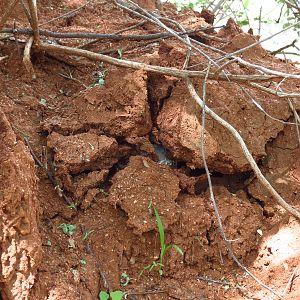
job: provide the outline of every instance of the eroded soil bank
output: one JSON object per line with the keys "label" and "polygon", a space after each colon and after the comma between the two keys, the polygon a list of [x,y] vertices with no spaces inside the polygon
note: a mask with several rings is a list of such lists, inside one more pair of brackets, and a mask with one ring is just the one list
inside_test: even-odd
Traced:
{"label": "eroded soil bank", "polygon": [[[201,109],[190,96],[184,81],[168,76],[92,62],[85,59],[41,52],[33,48],[32,59],[37,78],[33,82],[25,70],[21,55],[26,37],[21,36],[17,46],[13,39],[3,35],[0,41],[0,57],[7,56],[0,64],[0,227],[1,263],[0,292],[2,299],[47,299],[51,300],[98,299],[99,291],[123,290],[129,299],[277,299],[258,285],[233,263],[221,238],[211,202],[200,149]],[[248,269],[281,295],[300,260],[300,236],[299,223],[278,206],[253,175],[250,165],[230,133],[208,116],[205,131],[205,150],[217,202],[227,238],[232,241],[234,253]],[[300,209],[300,150],[295,126],[288,123],[294,123],[294,115],[287,100],[241,83],[207,80],[207,105],[239,131],[264,174],[289,204]],[[186,47],[175,39],[165,39],[153,42],[100,40],[83,48],[149,64],[182,68],[186,57]],[[43,29],[55,31],[96,31],[100,33],[112,33],[138,23],[139,19],[108,2],[91,2],[73,15],[44,25]],[[227,52],[232,52],[255,42],[257,37],[242,32],[230,19],[227,26],[216,33],[213,29],[195,33],[193,37],[199,41]],[[209,25],[214,19],[209,12],[199,13],[188,11],[178,13],[171,4],[163,4],[159,13],[182,23],[187,30]],[[258,45],[243,54],[244,60],[280,71],[300,73],[291,63],[280,61]],[[153,208],[158,211],[165,229],[166,244],[175,244],[183,250],[183,256],[173,248],[164,257],[163,277],[159,275],[158,269],[140,271],[159,259],[160,241]],[[39,1],[39,18],[41,24],[83,4],[79,1]],[[285,299],[300,299],[299,277],[295,276],[285,292]],[[14,18],[18,27],[28,26],[19,4],[5,26],[12,27]],[[146,23],[127,32],[131,34],[149,34],[161,31],[154,24]],[[208,63],[202,55],[193,55],[190,60],[191,70],[202,70]],[[281,85],[282,90],[300,93],[299,80],[286,79]],[[237,74],[252,74],[253,70],[234,63],[228,66],[228,71]],[[89,41],[60,39],[62,45],[79,46]],[[194,80],[194,84],[201,95],[203,80]],[[154,3],[141,3],[145,8],[156,9]],[[217,59],[216,53],[206,49],[208,56]],[[294,98],[296,109],[300,110],[300,101]],[[8,1],[0,1],[1,12]],[[263,86],[273,86],[270,81]]]}

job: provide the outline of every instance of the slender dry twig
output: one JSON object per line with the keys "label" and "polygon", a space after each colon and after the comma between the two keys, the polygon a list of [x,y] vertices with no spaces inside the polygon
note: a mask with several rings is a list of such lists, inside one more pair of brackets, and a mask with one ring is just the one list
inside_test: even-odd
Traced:
{"label": "slender dry twig", "polygon": [[28,0],[28,4],[31,18],[32,22],[32,27],[34,36],[34,40],[35,44],[39,45],[40,44],[40,40],[38,24],[37,6],[36,0]]}
{"label": "slender dry twig", "polygon": [[33,28],[33,25],[31,17],[29,11],[24,2],[24,0],[20,0],[21,6],[22,4],[23,10],[31,27]]}
{"label": "slender dry twig", "polygon": [[25,143],[29,150],[36,164],[46,172],[48,178],[53,185],[57,191],[59,196],[63,198],[68,205],[72,205],[72,203],[70,199],[66,196],[64,192],[61,188],[57,180],[53,174],[47,169],[45,168],[43,164],[39,159],[33,150],[30,144],[29,140],[27,136],[23,136],[24,143]]}
{"label": "slender dry twig", "polygon": [[11,14],[13,10],[14,9],[16,4],[18,1],[19,0],[14,0],[10,2],[10,3],[4,12],[1,19],[0,20],[0,30],[2,29],[5,23]]}
{"label": "slender dry twig", "polygon": [[215,62],[220,62],[224,60],[232,57],[238,54],[240,54],[268,40],[269,40],[282,33],[300,24],[300,21],[299,21],[287,27],[276,33],[269,36],[264,39],[258,41],[243,48],[231,53],[227,54],[220,59]]}
{"label": "slender dry twig", "polygon": [[203,281],[208,282],[213,284],[224,285],[224,286],[227,285],[231,286],[231,285],[228,281],[224,280],[218,280],[214,279],[204,276],[198,276],[197,279]]}
{"label": "slender dry twig", "polygon": [[0,58],[0,62],[8,58],[8,55],[6,55],[1,57]]}
{"label": "slender dry twig", "polygon": [[190,47],[199,53],[209,61],[210,61],[215,64],[215,62],[204,52],[200,49],[191,44],[188,43],[185,39],[180,36],[173,30],[167,26],[159,20],[159,17],[157,17],[140,7],[136,4],[130,0],[127,0],[128,4],[122,0],[115,0],[113,1],[117,4],[116,5],[136,15],[157,25],[166,30],[179,40],[189,47]]}
{"label": "slender dry twig", "polygon": [[67,74],[60,73],[59,75],[65,78],[76,82],[79,83],[86,89],[89,87],[87,86],[83,83],[83,82],[76,78],[74,78],[69,68],[68,72],[69,70],[69,74],[65,75]]}
{"label": "slender dry twig", "polygon": [[289,291],[291,291],[291,289],[294,279],[299,276],[298,272],[299,268],[298,265],[294,270],[286,286],[282,296],[286,296],[284,295]]}
{"label": "slender dry twig", "polygon": [[300,98],[300,94],[298,93],[288,93],[283,91],[279,91],[271,89],[253,82],[250,83],[250,85],[256,88],[260,89],[265,92],[272,94],[280,98],[289,98],[287,97],[294,98]]}
{"label": "slender dry twig", "polygon": [[[13,36],[14,34],[15,42],[18,54],[19,58],[21,55],[21,53],[17,37],[14,32]],[[16,23],[15,20],[13,25],[15,30],[16,28]]]}
{"label": "slender dry twig", "polygon": [[247,147],[244,141],[236,129],[230,124],[219,116],[209,108],[206,105],[205,109],[203,106],[203,102],[196,92],[193,85],[189,79],[186,79],[187,83],[188,89],[192,97],[205,111],[209,115],[221,125],[227,129],[231,133],[235,139],[239,144],[243,152],[251,167],[258,179],[262,184],[270,193],[279,205],[283,207],[287,211],[298,219],[300,220],[300,212],[287,203],[278,193],[264,176],[258,167],[253,157]]}
{"label": "slender dry twig", "polygon": [[290,108],[293,112],[296,124],[296,130],[298,138],[299,146],[300,148],[300,118],[296,109],[295,108],[293,101],[290,99],[288,99]]}
{"label": "slender dry twig", "polygon": [[192,97],[195,99],[202,109],[201,138],[201,152],[203,163],[207,177],[211,202],[214,209],[215,217],[216,217],[218,226],[221,236],[230,255],[236,264],[255,280],[259,284],[277,296],[281,297],[280,295],[262,282],[255,276],[239,261],[235,255],[231,246],[230,240],[227,239],[223,226],[221,218],[214,194],[213,189],[210,172],[206,161],[205,146],[205,128],[206,112],[215,119],[214,116],[216,116],[206,105],[206,85],[210,68],[210,63],[209,63],[206,76],[203,82],[203,95],[202,100],[197,94],[192,83],[189,79],[186,80],[188,88]]}
{"label": "slender dry twig", "polygon": [[292,42],[284,46],[279,48],[279,49],[272,51],[271,54],[275,55],[282,52],[284,50],[290,47],[294,47],[297,41],[297,39],[294,39]]}
{"label": "slender dry twig", "polygon": [[[102,54],[98,54],[90,51],[64,46],[59,45],[49,44],[42,42],[38,47],[39,49],[47,51],[60,53],[62,54],[79,56],[84,57],[96,61],[101,61],[118,66],[130,68],[135,69],[141,69],[147,71],[176,77],[180,78],[195,77],[204,78],[207,72],[201,71],[196,71],[180,70],[176,68],[163,67],[136,62],[123,59],[119,59],[107,56]],[[210,79],[226,80],[230,79],[230,81],[268,81],[273,79],[280,78],[280,76],[272,75],[242,75],[226,74],[226,76],[223,74],[218,75],[218,78],[215,77],[214,73],[210,73],[209,76]]]}
{"label": "slender dry twig", "polygon": [[[124,32],[129,31],[143,25],[149,21],[143,21],[138,23],[123,29],[117,31],[113,33],[113,34],[117,35]],[[99,41],[101,41],[101,39],[95,39],[93,40],[81,45],[78,47],[76,48],[83,48],[87,46],[91,45]]]}
{"label": "slender dry twig", "polygon": [[239,85],[240,88],[243,92],[252,102],[256,107],[260,110],[268,117],[277,122],[287,125],[293,125],[297,126],[297,123],[292,122],[284,121],[275,117],[274,117],[267,112],[262,106],[261,104],[256,101],[249,91],[246,90],[243,86]]}
{"label": "slender dry twig", "polygon": [[[118,40],[116,41],[123,40],[148,40],[160,38],[165,38],[172,37],[174,34],[163,32],[165,33],[159,33],[140,35],[122,35],[118,33],[109,34],[105,34],[90,32],[55,32],[47,30],[39,30],[39,35],[42,36],[51,37],[59,39],[62,38],[66,39],[73,38],[95,39],[99,40],[103,39]],[[0,32],[5,33],[9,33],[29,35],[33,35],[33,30],[29,28],[21,28],[17,29],[11,28],[3,28]],[[180,32],[175,33],[181,36],[182,35],[186,35],[196,33],[207,29],[205,28],[199,28],[199,29]]]}
{"label": "slender dry twig", "polygon": [[36,77],[33,66],[31,61],[30,54],[31,49],[33,42],[33,37],[30,37],[27,42],[25,46],[23,58],[23,62],[27,71],[32,79],[36,79]]}

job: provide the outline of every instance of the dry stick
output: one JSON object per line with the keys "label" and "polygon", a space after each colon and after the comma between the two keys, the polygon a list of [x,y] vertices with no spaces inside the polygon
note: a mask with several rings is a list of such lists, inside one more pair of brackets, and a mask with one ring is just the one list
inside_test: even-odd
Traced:
{"label": "dry stick", "polygon": [[57,191],[59,196],[63,198],[68,205],[72,205],[72,203],[69,198],[65,195],[63,191],[60,187],[58,182],[55,177],[50,171],[45,168],[43,164],[36,155],[31,146],[29,141],[28,137],[27,137],[23,135],[24,142],[29,149],[30,152],[36,164],[46,172],[48,178],[53,185]]}
{"label": "dry stick", "polygon": [[[121,59],[119,59],[85,50],[81,49],[75,49],[71,47],[63,46],[59,45],[49,44],[42,42],[38,47],[39,49],[63,54],[81,56],[96,61],[101,61],[121,67],[136,69],[140,70],[141,69],[150,72],[158,73],[162,74],[176,77],[180,78],[195,77],[204,78],[207,72],[201,71],[196,71],[180,70],[176,68],[163,67],[152,65]],[[239,81],[243,82],[248,81],[268,81],[276,78],[280,78],[280,76],[270,75],[235,75],[229,74],[225,76],[224,74],[220,74],[218,77],[219,80],[228,80],[228,78],[232,81]],[[213,73],[209,73],[209,79],[216,79]]]}
{"label": "dry stick", "polygon": [[20,0],[21,6],[22,4],[23,10],[31,27],[33,27],[32,19],[31,18],[30,14],[24,2],[24,0]]}
{"label": "dry stick", "polygon": [[[157,25],[166,30],[179,40],[189,47],[193,48],[195,50],[203,56],[209,61],[210,61],[215,64],[215,62],[204,52],[198,48],[193,45],[188,43],[185,39],[181,37],[177,34],[170,28],[163,23],[156,17],[145,10],[141,8],[136,4],[133,2],[129,0],[127,0],[134,9],[130,8],[127,3],[121,0],[114,0],[117,6],[121,7],[121,8],[130,12],[138,16],[147,20],[156,25]],[[144,14],[137,12],[136,10],[142,11]]]}
{"label": "dry stick", "polygon": [[271,50],[271,54],[275,55],[280,53],[284,50],[290,47],[294,47],[294,46],[297,41],[297,39],[296,39],[291,42],[291,43],[284,46],[276,50],[272,51]]}
{"label": "dry stick", "polygon": [[232,285],[228,282],[224,280],[218,280],[214,279],[204,276],[198,276],[197,279],[203,281],[208,282],[214,284],[223,285],[227,285],[231,286]]}
{"label": "dry stick", "polygon": [[8,58],[8,55],[5,56],[1,57],[0,58],[0,62]]}
{"label": "dry stick", "polygon": [[27,42],[25,46],[23,60],[23,64],[24,62],[25,67],[31,78],[32,80],[36,79],[36,77],[32,63],[30,57],[30,53],[33,42],[33,37],[30,37]]}
{"label": "dry stick", "polygon": [[289,98],[287,97],[294,98],[300,98],[300,94],[298,93],[288,93],[283,91],[279,91],[271,89],[253,82],[254,83],[248,83],[252,86],[268,93],[275,95],[280,98]]}
{"label": "dry stick", "polygon": [[220,59],[219,59],[216,61],[217,63],[222,61],[228,58],[230,58],[238,54],[245,52],[245,51],[250,49],[270,39],[300,24],[300,21],[291,25],[276,33],[267,37],[264,39],[256,42],[243,48],[231,53],[227,54]]}
{"label": "dry stick", "polygon": [[239,84],[238,85],[239,87],[243,92],[253,103],[258,109],[262,111],[265,115],[273,120],[283,124],[289,125],[293,125],[297,126],[297,123],[293,122],[284,121],[275,117],[274,117],[267,112],[253,97],[250,92],[247,91],[244,87]]}
{"label": "dry stick", "polygon": [[31,17],[32,22],[32,26],[34,37],[34,41],[36,45],[40,44],[40,38],[39,33],[38,22],[37,9],[36,0],[28,0],[28,4]]}
{"label": "dry stick", "polygon": [[[121,35],[116,33],[110,34],[105,34],[90,32],[55,32],[47,30],[39,30],[39,35],[42,36],[57,38],[57,39],[62,38],[68,39],[69,38],[76,38],[95,39],[99,40],[100,39],[122,40],[148,40],[160,38],[166,38],[174,36],[170,33],[158,33],[142,35]],[[32,35],[33,31],[32,29],[28,28],[12,29],[14,28],[3,28],[0,32],[5,33],[12,33],[17,34]],[[185,35],[199,32],[200,31],[206,30],[206,28],[200,28],[195,30],[190,30],[176,33],[179,35]]]}
{"label": "dry stick", "polygon": [[[167,18],[163,17],[165,18],[160,18],[160,20],[164,20],[176,25],[182,32],[183,34],[186,31],[184,27],[179,23],[171,19]],[[189,46],[187,51],[186,58],[184,62],[183,69],[187,69],[190,59],[192,52],[192,48]],[[191,42],[189,36],[186,34],[184,37],[187,43],[190,45],[191,45]]]}
{"label": "dry stick", "polygon": [[297,266],[294,270],[287,284],[283,293],[283,295],[284,297],[286,293],[291,290],[292,284],[294,279],[299,276],[298,271],[299,267]]}
{"label": "dry stick", "polygon": [[288,99],[290,108],[293,112],[296,124],[296,130],[298,138],[299,146],[300,148],[300,128],[299,130],[300,126],[300,118],[295,108],[293,101],[290,99]]}
{"label": "dry stick", "polygon": [[[113,33],[113,34],[117,35],[124,32],[129,31],[143,25],[149,21],[143,21],[141,22],[140,22],[136,24],[123,29],[117,31]],[[88,42],[82,45],[76,48],[83,48],[87,46],[95,43],[101,40],[102,39],[96,39],[92,41],[90,41]]]}
{"label": "dry stick", "polygon": [[[202,109],[202,118],[201,141],[201,153],[203,162],[207,177],[209,187],[210,197],[214,210],[221,236],[222,237],[230,255],[236,264],[250,276],[259,284],[280,298],[281,297],[277,292],[273,290],[268,286],[266,285],[256,277],[237,259],[234,253],[229,240],[228,240],[224,231],[223,226],[219,212],[218,207],[215,200],[210,173],[207,164],[205,156],[204,136],[205,124],[205,117],[207,113],[216,120],[224,126],[223,123],[227,123],[226,128],[233,127],[210,110],[206,105],[205,101],[206,97],[206,86],[207,76],[204,80],[203,87],[203,100],[200,99],[193,86],[192,82],[188,78],[186,81],[189,91],[191,95],[196,101]],[[210,66],[209,64],[208,70],[209,72]],[[220,118],[222,120],[222,124],[220,121]],[[244,143],[241,137],[240,138],[243,143]],[[248,152],[247,146],[245,147]],[[237,134],[236,130],[234,129]]]}
{"label": "dry stick", "polygon": [[15,1],[11,1],[9,5],[5,11],[4,12],[1,19],[0,20],[0,30],[2,29],[9,16],[10,16],[15,6],[18,1],[19,0],[13,0]]}
{"label": "dry stick", "polygon": [[[230,62],[233,61],[233,62],[237,61],[242,65],[246,66],[253,69],[258,70],[267,74],[278,75],[283,77],[300,79],[300,75],[298,74],[293,74],[285,73],[277,71],[258,65],[251,63],[246,61],[240,57],[236,56],[232,56]],[[205,44],[195,40],[191,38],[192,42],[201,46],[209,49],[220,54],[226,55],[227,53],[221,50],[211,46]],[[222,71],[224,65],[224,67],[230,63],[228,61],[221,66],[219,67]],[[247,50],[247,46],[246,48],[240,49],[243,50],[243,49]],[[198,64],[191,66],[192,67],[198,66],[196,65]],[[259,43],[262,42],[261,40]]]}
{"label": "dry stick", "polygon": [[[270,73],[274,74],[288,77],[299,78],[300,80],[300,75],[294,74],[289,74],[267,69],[267,68],[257,65],[249,63],[238,57],[235,57],[234,60],[237,60],[243,64],[249,67],[250,67],[264,71],[266,73]],[[257,102],[251,97],[252,100],[256,106],[260,109],[269,117],[275,120],[277,120],[286,124],[286,122],[277,119],[268,114],[263,110],[261,106],[259,106]],[[167,28],[163,23],[164,26],[161,26],[160,21],[157,19],[153,17],[156,24],[166,29],[170,32],[174,32],[173,33],[175,36],[174,31],[168,30],[168,26]],[[226,65],[231,62],[229,61],[222,66],[218,68],[217,73],[221,72],[225,65]],[[142,10],[147,16],[148,17],[152,17],[153,16],[146,11],[142,9],[139,10]],[[130,0],[128,0],[129,3],[134,5],[136,8],[140,8]],[[190,45],[191,45],[190,40],[189,38],[186,42]],[[224,75],[227,76],[227,75],[223,70]],[[229,82],[231,80],[227,77]],[[245,93],[247,92],[242,88]],[[191,47],[187,48],[191,50]]]}
{"label": "dry stick", "polygon": [[[18,54],[19,58],[21,55],[21,53],[17,37],[15,34],[13,34],[15,39],[15,42]],[[15,30],[16,26],[16,23],[14,20],[14,26],[13,24]]]}
{"label": "dry stick", "polygon": [[[288,204],[278,193],[272,186],[264,176],[258,167],[255,161],[242,138],[235,128],[230,124],[219,116],[209,108],[205,105],[205,112],[211,116],[215,120],[229,131],[240,145],[245,156],[258,179],[262,184],[271,194],[280,206],[281,206],[291,214],[300,220],[300,212]],[[190,80],[187,78],[187,84],[189,91],[191,95],[202,108],[203,110],[203,102],[196,92]]]}

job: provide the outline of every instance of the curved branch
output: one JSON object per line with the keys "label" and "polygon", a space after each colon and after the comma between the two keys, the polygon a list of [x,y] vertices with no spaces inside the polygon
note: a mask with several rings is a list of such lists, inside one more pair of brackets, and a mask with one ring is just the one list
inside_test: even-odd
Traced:
{"label": "curved branch", "polygon": [[[240,145],[245,156],[252,168],[258,179],[263,185],[271,194],[280,206],[281,206],[291,214],[300,220],[300,212],[296,209],[289,205],[278,193],[264,176],[261,171],[258,167],[254,159],[241,136],[233,126],[219,116],[209,108],[205,105],[205,112],[211,116],[215,120],[229,131]],[[196,92],[191,81],[187,78],[187,86],[190,93],[194,100],[203,108],[203,102],[199,96]]]}

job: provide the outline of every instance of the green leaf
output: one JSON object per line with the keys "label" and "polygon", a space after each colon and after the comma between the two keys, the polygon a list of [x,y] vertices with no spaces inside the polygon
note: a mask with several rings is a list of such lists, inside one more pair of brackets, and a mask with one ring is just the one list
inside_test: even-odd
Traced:
{"label": "green leaf", "polygon": [[121,286],[125,287],[126,286],[129,284],[130,280],[130,278],[126,272],[124,272],[121,274],[120,281]]}
{"label": "green leaf", "polygon": [[246,18],[245,20],[239,21],[238,20],[238,25],[241,26],[249,25],[249,22]]}
{"label": "green leaf", "polygon": [[93,230],[86,231],[82,240],[84,241],[87,240],[91,233],[95,231],[92,229]]}
{"label": "green leaf", "polygon": [[109,298],[109,294],[107,292],[101,291],[99,294],[99,299],[102,300],[108,300]]}
{"label": "green leaf", "polygon": [[179,254],[184,255],[184,254],[181,248],[178,246],[174,244],[170,245],[173,247],[171,248],[174,248]]}
{"label": "green leaf", "polygon": [[165,244],[165,237],[164,228],[160,217],[155,207],[154,210],[156,218],[158,228],[159,232],[161,247],[161,249],[164,248]]}
{"label": "green leaf", "polygon": [[39,102],[39,104],[40,104],[46,107],[47,105],[47,100],[43,98],[41,98]]}
{"label": "green leaf", "polygon": [[62,229],[64,234],[71,236],[75,232],[76,226],[77,225],[71,224],[67,224],[63,223],[61,224],[60,224],[58,228]]}
{"label": "green leaf", "polygon": [[117,54],[118,52],[119,59],[122,59],[123,55],[123,50],[121,49],[117,49]]}
{"label": "green leaf", "polygon": [[102,78],[100,78],[98,79],[96,84],[101,85],[99,86],[104,86],[105,84],[105,80]]}
{"label": "green leaf", "polygon": [[122,291],[113,291],[115,292],[111,292],[110,295],[111,299],[114,300],[121,300],[123,298],[124,294]]}
{"label": "green leaf", "polygon": [[247,8],[249,4],[249,0],[246,0],[244,4],[244,8]]}

